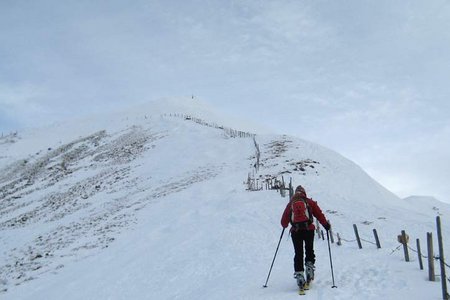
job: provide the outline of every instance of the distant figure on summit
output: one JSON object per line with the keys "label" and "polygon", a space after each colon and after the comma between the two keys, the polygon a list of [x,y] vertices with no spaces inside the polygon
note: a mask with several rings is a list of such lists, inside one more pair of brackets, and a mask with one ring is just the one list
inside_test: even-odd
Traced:
{"label": "distant figure on summit", "polygon": [[[313,217],[316,217],[326,230],[328,231],[331,227],[321,209],[315,201],[307,197],[305,190],[300,184],[296,189],[294,194],[287,205],[283,213],[281,220],[281,224],[283,228],[287,228],[290,222],[292,226],[290,230],[295,252],[294,261],[294,278],[296,278],[298,286],[301,290],[309,288],[309,284],[314,278],[315,261],[314,246],[314,234],[315,226],[313,222]],[[306,279],[305,276],[304,255],[303,246],[305,244],[305,251]]]}

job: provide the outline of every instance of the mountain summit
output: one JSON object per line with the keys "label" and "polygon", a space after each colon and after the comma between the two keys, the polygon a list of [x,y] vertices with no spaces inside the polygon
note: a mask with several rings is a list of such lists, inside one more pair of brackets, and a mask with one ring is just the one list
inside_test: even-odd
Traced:
{"label": "mountain summit", "polygon": [[[336,278],[340,289],[331,291],[326,243],[317,239],[317,273],[311,296],[332,299],[396,299],[401,296],[419,299],[425,295],[439,295],[439,288],[426,282],[424,273],[402,263],[400,253],[395,251],[397,234],[405,228],[412,237],[423,238],[427,231],[433,231],[435,215],[448,216],[450,211],[448,205],[422,202],[420,206],[407,199],[400,199],[372,179],[357,165],[333,151],[302,139],[284,135],[256,134],[223,117],[195,98],[156,101],[125,112],[57,124],[47,128],[35,129],[5,137],[0,140],[0,237],[2,248],[0,255],[0,297],[12,299],[292,299],[295,283],[292,278],[292,245],[284,239],[270,283],[270,289],[261,290],[281,227],[279,222],[288,198],[266,188],[269,181],[279,180],[304,186],[309,196],[321,204],[334,229],[344,239],[341,247],[333,246],[336,263]],[[362,236],[367,240],[375,227],[378,231],[384,248],[359,250],[353,240],[353,224],[358,224]],[[259,189],[248,190],[248,180],[258,182]],[[447,226],[444,230],[445,237],[450,233]]]}

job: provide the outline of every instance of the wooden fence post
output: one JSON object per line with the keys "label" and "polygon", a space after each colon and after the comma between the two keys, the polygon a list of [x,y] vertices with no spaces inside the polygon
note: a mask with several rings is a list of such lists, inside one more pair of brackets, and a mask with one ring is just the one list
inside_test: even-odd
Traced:
{"label": "wooden fence post", "polygon": [[441,223],[440,216],[436,216],[437,233],[438,237],[439,253],[441,276],[442,291],[443,299],[445,300],[449,299],[448,296],[449,296],[447,292],[447,282],[445,269],[445,265],[444,252],[442,236]]}
{"label": "wooden fence post", "polygon": [[376,244],[378,249],[382,248],[381,247],[378,235],[376,229],[373,229],[373,233],[375,238]]}
{"label": "wooden fence post", "polygon": [[338,232],[337,235],[337,239],[338,237],[337,245],[340,246],[342,245],[341,238]]}
{"label": "wooden fence post", "polygon": [[293,186],[292,181],[292,177],[290,178],[289,187],[289,199],[293,199],[292,198],[294,194]]}
{"label": "wooden fence post", "polygon": [[333,233],[331,228],[330,227],[329,232],[331,243],[334,243],[334,238]]}
{"label": "wooden fence post", "polygon": [[316,218],[316,230],[319,240],[320,238],[320,231],[319,222]]}
{"label": "wooden fence post", "polygon": [[433,233],[429,232],[427,234],[427,241],[428,259],[428,263],[429,277],[429,281],[435,281],[434,261],[434,254],[433,247],[432,234]]}
{"label": "wooden fence post", "polygon": [[406,262],[410,262],[408,249],[407,243],[407,239],[405,230],[402,230],[401,233],[402,242],[404,251],[405,259]]}
{"label": "wooden fence post", "polygon": [[420,244],[420,240],[418,238],[416,239],[417,249],[418,257],[420,270],[423,270],[423,265],[421,251]]}
{"label": "wooden fence post", "polygon": [[358,245],[359,249],[362,249],[362,246],[358,231],[356,224],[353,224],[353,226],[354,230]]}

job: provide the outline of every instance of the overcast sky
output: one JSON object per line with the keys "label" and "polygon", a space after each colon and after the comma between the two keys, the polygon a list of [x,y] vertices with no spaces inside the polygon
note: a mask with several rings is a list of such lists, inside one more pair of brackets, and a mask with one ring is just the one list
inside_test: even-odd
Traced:
{"label": "overcast sky", "polygon": [[450,202],[450,47],[450,2],[446,0],[376,0],[313,1],[309,0],[169,1],[31,1],[1,0],[0,5],[0,131],[5,132],[95,112],[114,110],[151,99],[195,94],[225,112],[263,124],[276,132],[290,134],[316,142],[335,150],[357,163],[382,184],[401,197],[412,195],[432,195],[443,201]]}

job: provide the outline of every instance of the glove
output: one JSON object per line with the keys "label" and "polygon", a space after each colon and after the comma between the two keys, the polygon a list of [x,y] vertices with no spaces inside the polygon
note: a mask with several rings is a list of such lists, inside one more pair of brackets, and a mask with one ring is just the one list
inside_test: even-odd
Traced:
{"label": "glove", "polygon": [[331,226],[329,222],[328,222],[324,225],[323,226],[328,232],[330,230]]}

